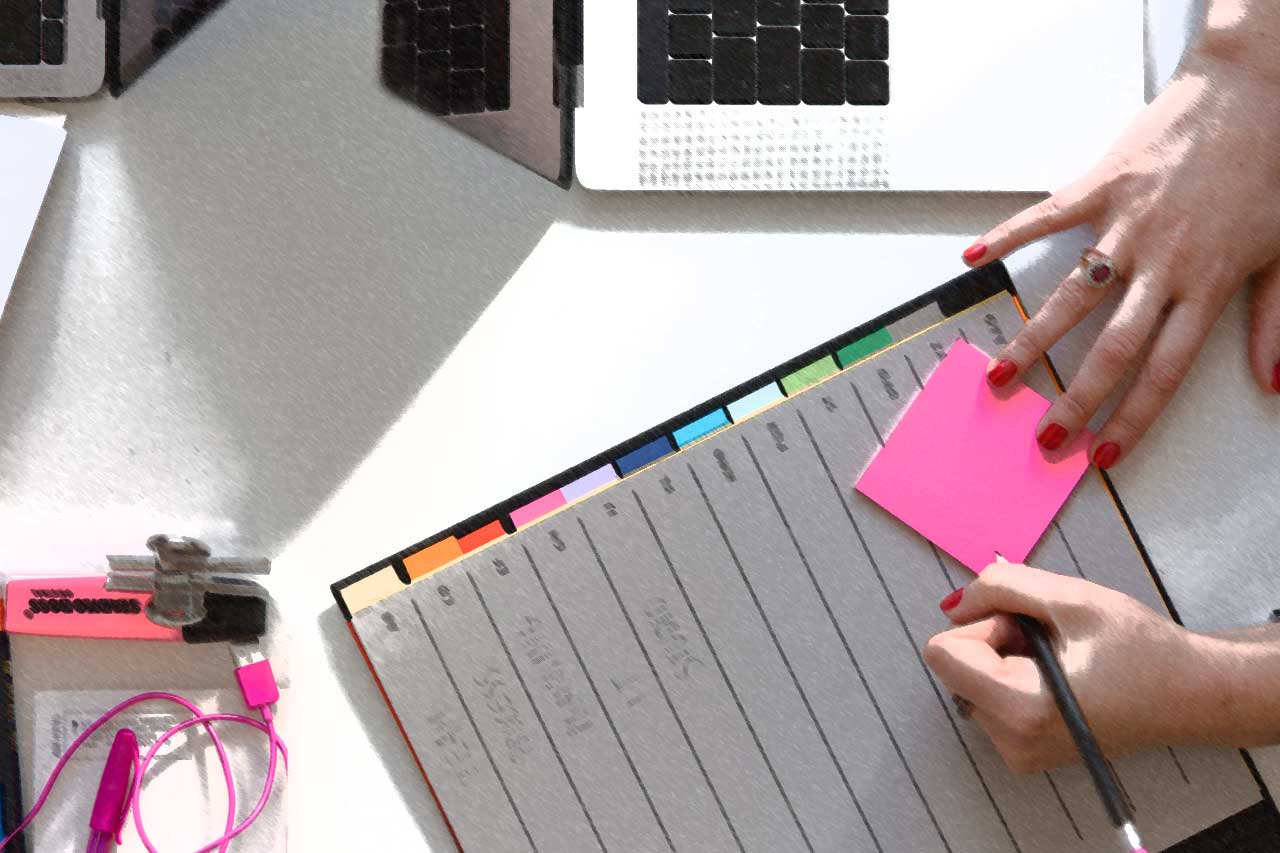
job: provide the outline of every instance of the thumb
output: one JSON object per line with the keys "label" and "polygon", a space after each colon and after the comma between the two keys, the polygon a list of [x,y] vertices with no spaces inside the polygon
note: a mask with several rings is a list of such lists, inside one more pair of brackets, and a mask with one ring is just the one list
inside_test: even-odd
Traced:
{"label": "thumb", "polygon": [[1250,348],[1250,359],[1252,371],[1256,379],[1263,388],[1274,393],[1280,393],[1280,260],[1276,260],[1255,274],[1252,290]]}
{"label": "thumb", "polygon": [[1079,580],[1018,564],[999,562],[989,566],[961,592],[958,602],[949,598],[944,612],[956,624],[965,624],[999,613],[1024,614],[1044,622],[1051,622],[1053,613],[1080,600]]}

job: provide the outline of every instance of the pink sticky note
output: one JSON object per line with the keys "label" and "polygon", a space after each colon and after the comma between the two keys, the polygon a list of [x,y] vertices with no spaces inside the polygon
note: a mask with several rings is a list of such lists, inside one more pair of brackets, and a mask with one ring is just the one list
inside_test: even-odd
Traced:
{"label": "pink sticky note", "polygon": [[995,561],[996,554],[1018,563],[1027,557],[1088,467],[1087,449],[1093,437],[1086,431],[1061,450],[1048,454],[1035,442],[1036,428],[1051,402],[1026,386],[996,392],[985,377],[988,355],[958,339],[919,393],[855,487],[976,573]]}

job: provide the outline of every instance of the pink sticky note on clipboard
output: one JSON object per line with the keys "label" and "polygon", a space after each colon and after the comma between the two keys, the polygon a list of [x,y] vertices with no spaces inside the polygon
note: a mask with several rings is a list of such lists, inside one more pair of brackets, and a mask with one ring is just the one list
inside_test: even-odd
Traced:
{"label": "pink sticky note on clipboard", "polygon": [[1058,452],[1042,451],[1035,439],[1037,426],[1051,402],[1025,385],[999,393],[986,382],[987,354],[958,339],[895,427],[882,448],[856,483],[856,488],[976,573],[995,561],[995,553],[1018,563],[1027,557],[1088,467],[1087,449],[1093,437],[1086,431]]}

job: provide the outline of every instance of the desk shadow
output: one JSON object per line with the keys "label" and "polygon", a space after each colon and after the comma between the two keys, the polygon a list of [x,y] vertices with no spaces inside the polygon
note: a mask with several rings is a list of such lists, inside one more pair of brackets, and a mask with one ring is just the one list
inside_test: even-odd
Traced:
{"label": "desk shadow", "polygon": [[413,818],[432,851],[451,851],[457,848],[386,703],[377,689],[372,676],[346,626],[342,616],[335,605],[320,613],[316,620],[331,671],[335,675],[363,728],[368,734],[387,773],[393,781],[406,810]]}
{"label": "desk shadow", "polygon": [[[38,240],[40,285],[57,288],[32,298],[40,307],[13,341],[0,339],[0,353],[26,352],[31,367],[5,376],[7,411],[0,412],[0,434],[31,405],[47,417],[54,404],[42,398],[51,368],[40,361],[70,315],[83,351],[109,347],[113,335],[129,342],[120,352],[74,361],[71,381],[104,393],[80,396],[81,414],[52,411],[55,420],[91,417],[107,425],[97,437],[100,467],[157,480],[116,485],[124,500],[174,507],[227,522],[235,541],[211,543],[248,552],[277,554],[372,450],[540,240],[566,198],[563,191],[384,91],[377,76],[378,12],[376,4],[228,3],[119,99],[85,104],[74,117],[54,205],[67,208],[59,228]],[[79,232],[103,250],[102,258],[59,258],[59,245]],[[89,506],[110,501],[107,485],[88,479],[73,486]],[[123,407],[159,410],[125,427],[112,414]],[[83,295],[95,287],[109,307],[95,318]],[[95,173],[97,184],[77,188],[79,166]],[[103,221],[85,222],[86,205]],[[20,294],[15,312],[30,314]],[[119,361],[114,375],[101,364]]]}

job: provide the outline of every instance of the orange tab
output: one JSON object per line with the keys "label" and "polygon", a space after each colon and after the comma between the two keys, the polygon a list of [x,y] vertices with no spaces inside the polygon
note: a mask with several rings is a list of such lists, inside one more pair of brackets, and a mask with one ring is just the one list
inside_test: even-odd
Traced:
{"label": "orange tab", "polygon": [[462,550],[457,539],[453,537],[449,537],[425,548],[405,558],[403,562],[411,580],[416,580],[462,555]]}

